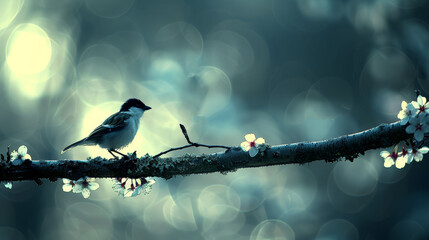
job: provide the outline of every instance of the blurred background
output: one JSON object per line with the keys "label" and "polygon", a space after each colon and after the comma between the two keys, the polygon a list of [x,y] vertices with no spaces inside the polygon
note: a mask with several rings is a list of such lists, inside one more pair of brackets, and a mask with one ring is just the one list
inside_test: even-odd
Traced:
{"label": "blurred background", "polygon": [[[193,141],[207,144],[240,145],[246,133],[254,133],[272,145],[325,139],[364,130],[385,122],[394,122],[402,100],[415,100],[415,88],[428,97],[429,45],[428,15],[429,3],[423,0],[227,0],[209,1],[161,0],[157,1],[111,0],[0,0],[0,151],[4,153],[9,144],[13,150],[24,144],[33,159],[84,159],[97,156],[110,157],[109,153],[96,147],[75,148],[61,156],[60,151],[67,145],[86,136],[107,117],[118,110],[126,99],[136,97],[153,108],[143,116],[140,129],[133,143],[123,151],[154,154],[186,143],[178,124],[185,124]],[[243,169],[224,175],[218,173],[174,178],[167,181],[158,178],[150,194],[128,199],[117,196],[108,180],[98,178],[101,187],[85,200],[80,194],[64,193],[60,181],[37,186],[34,182],[14,183],[12,191],[0,186],[0,239],[274,239],[429,239],[429,194],[425,178],[429,169],[427,160],[409,165],[402,169],[385,169],[378,150],[368,152],[354,162],[326,163],[322,161],[304,165],[275,166],[256,169]],[[189,149],[169,155],[216,152],[208,149]]]}

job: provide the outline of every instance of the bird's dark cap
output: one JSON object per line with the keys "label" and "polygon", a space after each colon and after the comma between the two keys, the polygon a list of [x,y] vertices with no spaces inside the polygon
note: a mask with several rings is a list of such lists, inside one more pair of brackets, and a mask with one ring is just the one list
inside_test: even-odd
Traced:
{"label": "bird's dark cap", "polygon": [[127,111],[132,107],[141,108],[143,110],[148,110],[152,108],[144,104],[141,100],[134,98],[130,98],[122,105],[120,111]]}

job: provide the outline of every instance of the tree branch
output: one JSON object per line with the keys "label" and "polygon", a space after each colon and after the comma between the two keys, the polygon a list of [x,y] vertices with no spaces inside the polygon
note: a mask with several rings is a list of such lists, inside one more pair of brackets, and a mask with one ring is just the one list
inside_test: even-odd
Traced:
{"label": "tree branch", "polygon": [[[234,147],[223,152],[211,154],[196,155],[186,154],[179,157],[157,158],[147,155],[137,159],[135,153],[131,155],[130,159],[110,160],[99,157],[87,160],[26,160],[23,164],[15,166],[4,161],[0,162],[0,181],[33,180],[44,178],[48,178],[53,181],[59,178],[77,179],[83,176],[98,177],[98,178],[129,177],[133,178],[150,176],[168,179],[174,176],[218,172],[227,172],[242,168],[257,167],[296,163],[303,164],[318,160],[324,160],[330,163],[344,158],[351,161],[368,150],[389,147],[403,140],[408,139],[412,136],[405,132],[405,126],[401,126],[398,122],[388,124],[382,124],[374,128],[365,131],[328,140],[313,142],[304,142],[273,146],[267,149],[263,155],[259,154],[252,158],[238,147]],[[193,143],[187,138],[190,144],[180,148],[190,147]]]}

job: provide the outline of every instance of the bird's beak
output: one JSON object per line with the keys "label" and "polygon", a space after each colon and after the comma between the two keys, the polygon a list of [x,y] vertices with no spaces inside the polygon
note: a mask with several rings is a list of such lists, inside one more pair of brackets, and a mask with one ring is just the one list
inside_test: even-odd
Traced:
{"label": "bird's beak", "polygon": [[147,110],[153,109],[151,107],[147,106],[146,106],[142,109],[146,111]]}

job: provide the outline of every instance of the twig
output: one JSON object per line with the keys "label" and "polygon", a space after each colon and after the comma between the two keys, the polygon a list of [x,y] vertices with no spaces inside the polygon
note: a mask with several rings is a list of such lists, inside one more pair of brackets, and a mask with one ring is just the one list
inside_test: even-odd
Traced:
{"label": "twig", "polygon": [[184,136],[188,143],[188,145],[180,146],[182,147],[171,148],[167,150],[157,154],[153,156],[153,158],[157,158],[160,157],[160,156],[173,151],[180,150],[191,147],[197,147],[216,148],[224,148],[228,150],[232,148],[231,147],[220,145],[210,145],[195,143],[191,141],[189,137],[186,129],[184,125],[180,124],[179,125]]}

